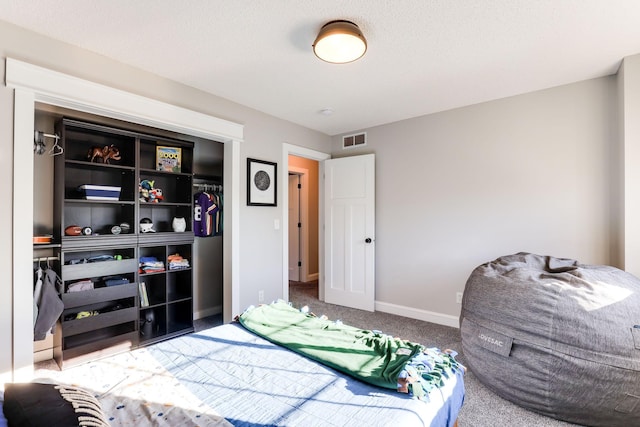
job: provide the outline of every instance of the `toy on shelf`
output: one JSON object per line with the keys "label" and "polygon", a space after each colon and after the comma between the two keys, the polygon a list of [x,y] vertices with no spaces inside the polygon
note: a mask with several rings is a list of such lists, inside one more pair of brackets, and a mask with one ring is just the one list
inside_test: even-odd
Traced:
{"label": "toy on shelf", "polygon": [[163,194],[162,189],[154,188],[154,182],[155,181],[151,180],[144,179],[140,181],[139,188],[139,200],[143,202],[152,203],[158,203],[163,200]]}
{"label": "toy on shelf", "polygon": [[103,164],[109,164],[111,159],[116,160],[121,160],[120,152],[119,149],[113,145],[106,145],[103,147],[96,147],[98,146],[91,147],[87,155],[87,159],[92,162],[97,159],[102,159]]}

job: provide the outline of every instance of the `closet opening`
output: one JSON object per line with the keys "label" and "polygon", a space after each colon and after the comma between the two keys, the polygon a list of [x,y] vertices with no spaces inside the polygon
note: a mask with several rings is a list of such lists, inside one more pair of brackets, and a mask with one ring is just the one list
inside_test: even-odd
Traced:
{"label": "closet opening", "polygon": [[33,159],[34,117],[37,103],[61,107],[170,131],[224,142],[226,207],[223,260],[224,300],[224,322],[232,321],[232,314],[240,311],[239,273],[240,269],[239,230],[240,190],[240,145],[243,140],[244,129],[243,125],[203,113],[87,80],[8,57],[5,69],[5,85],[13,91],[13,167],[11,265],[11,311],[9,316],[11,323],[7,330],[6,340],[8,351],[2,358],[3,371],[0,375],[5,381],[29,381],[33,371],[33,352],[32,315],[33,293],[27,284],[32,281],[32,268],[29,261],[33,255],[33,230],[28,227],[33,221],[33,195],[29,193],[33,186]]}
{"label": "closet opening", "polygon": [[[193,201],[203,193],[209,194],[216,205],[217,215],[213,217],[212,226],[209,233],[196,234],[190,256],[193,273],[193,291],[192,310],[193,320],[208,318],[210,323],[214,319],[219,323],[223,323],[223,312],[224,300],[223,283],[224,196],[224,143],[216,141],[137,124],[43,103],[35,103],[34,128],[40,134],[55,135],[57,123],[66,118],[167,138],[193,142],[193,183],[190,196]],[[38,139],[37,132],[34,139],[33,170],[33,236],[52,236],[55,216],[54,197],[56,183],[54,179],[54,159],[60,152],[53,138]],[[47,244],[34,244],[34,288],[36,284],[37,273],[44,265],[61,275],[60,242],[53,240]],[[56,346],[60,346],[61,332],[59,327],[53,327],[54,334],[47,334],[46,339],[34,341],[33,347],[34,363],[54,359]],[[133,254],[134,259],[140,254]],[[187,228],[192,229],[192,224]]]}

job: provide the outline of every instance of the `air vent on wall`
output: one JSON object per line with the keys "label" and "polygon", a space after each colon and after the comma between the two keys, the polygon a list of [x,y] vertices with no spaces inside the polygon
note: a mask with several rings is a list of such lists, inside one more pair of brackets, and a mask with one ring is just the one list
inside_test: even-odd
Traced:
{"label": "air vent on wall", "polygon": [[351,135],[343,136],[343,149],[366,145],[366,133],[355,134]]}

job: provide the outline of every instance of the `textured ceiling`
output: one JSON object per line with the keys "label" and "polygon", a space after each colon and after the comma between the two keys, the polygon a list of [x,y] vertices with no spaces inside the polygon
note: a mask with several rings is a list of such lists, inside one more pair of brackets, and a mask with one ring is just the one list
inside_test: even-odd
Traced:
{"label": "textured ceiling", "polygon": [[[0,0],[0,19],[15,24],[290,121],[332,135],[427,114],[615,73],[623,57],[640,53],[640,0],[625,0],[245,0]],[[321,25],[333,19],[348,19],[359,25],[368,41],[368,51],[361,61],[336,66],[316,59],[310,48]],[[319,113],[328,107],[334,111],[330,116]]]}

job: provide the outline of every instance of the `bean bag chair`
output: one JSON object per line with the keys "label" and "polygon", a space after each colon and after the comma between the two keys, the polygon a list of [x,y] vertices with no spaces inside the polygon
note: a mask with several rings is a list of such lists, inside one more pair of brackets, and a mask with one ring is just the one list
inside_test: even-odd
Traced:
{"label": "bean bag chair", "polygon": [[464,290],[460,320],[463,353],[470,369],[484,385],[500,396],[530,410],[561,420],[591,426],[616,427],[640,426],[640,280],[632,275],[610,266],[583,265],[574,260],[524,253],[501,257],[479,266],[471,273]]}

